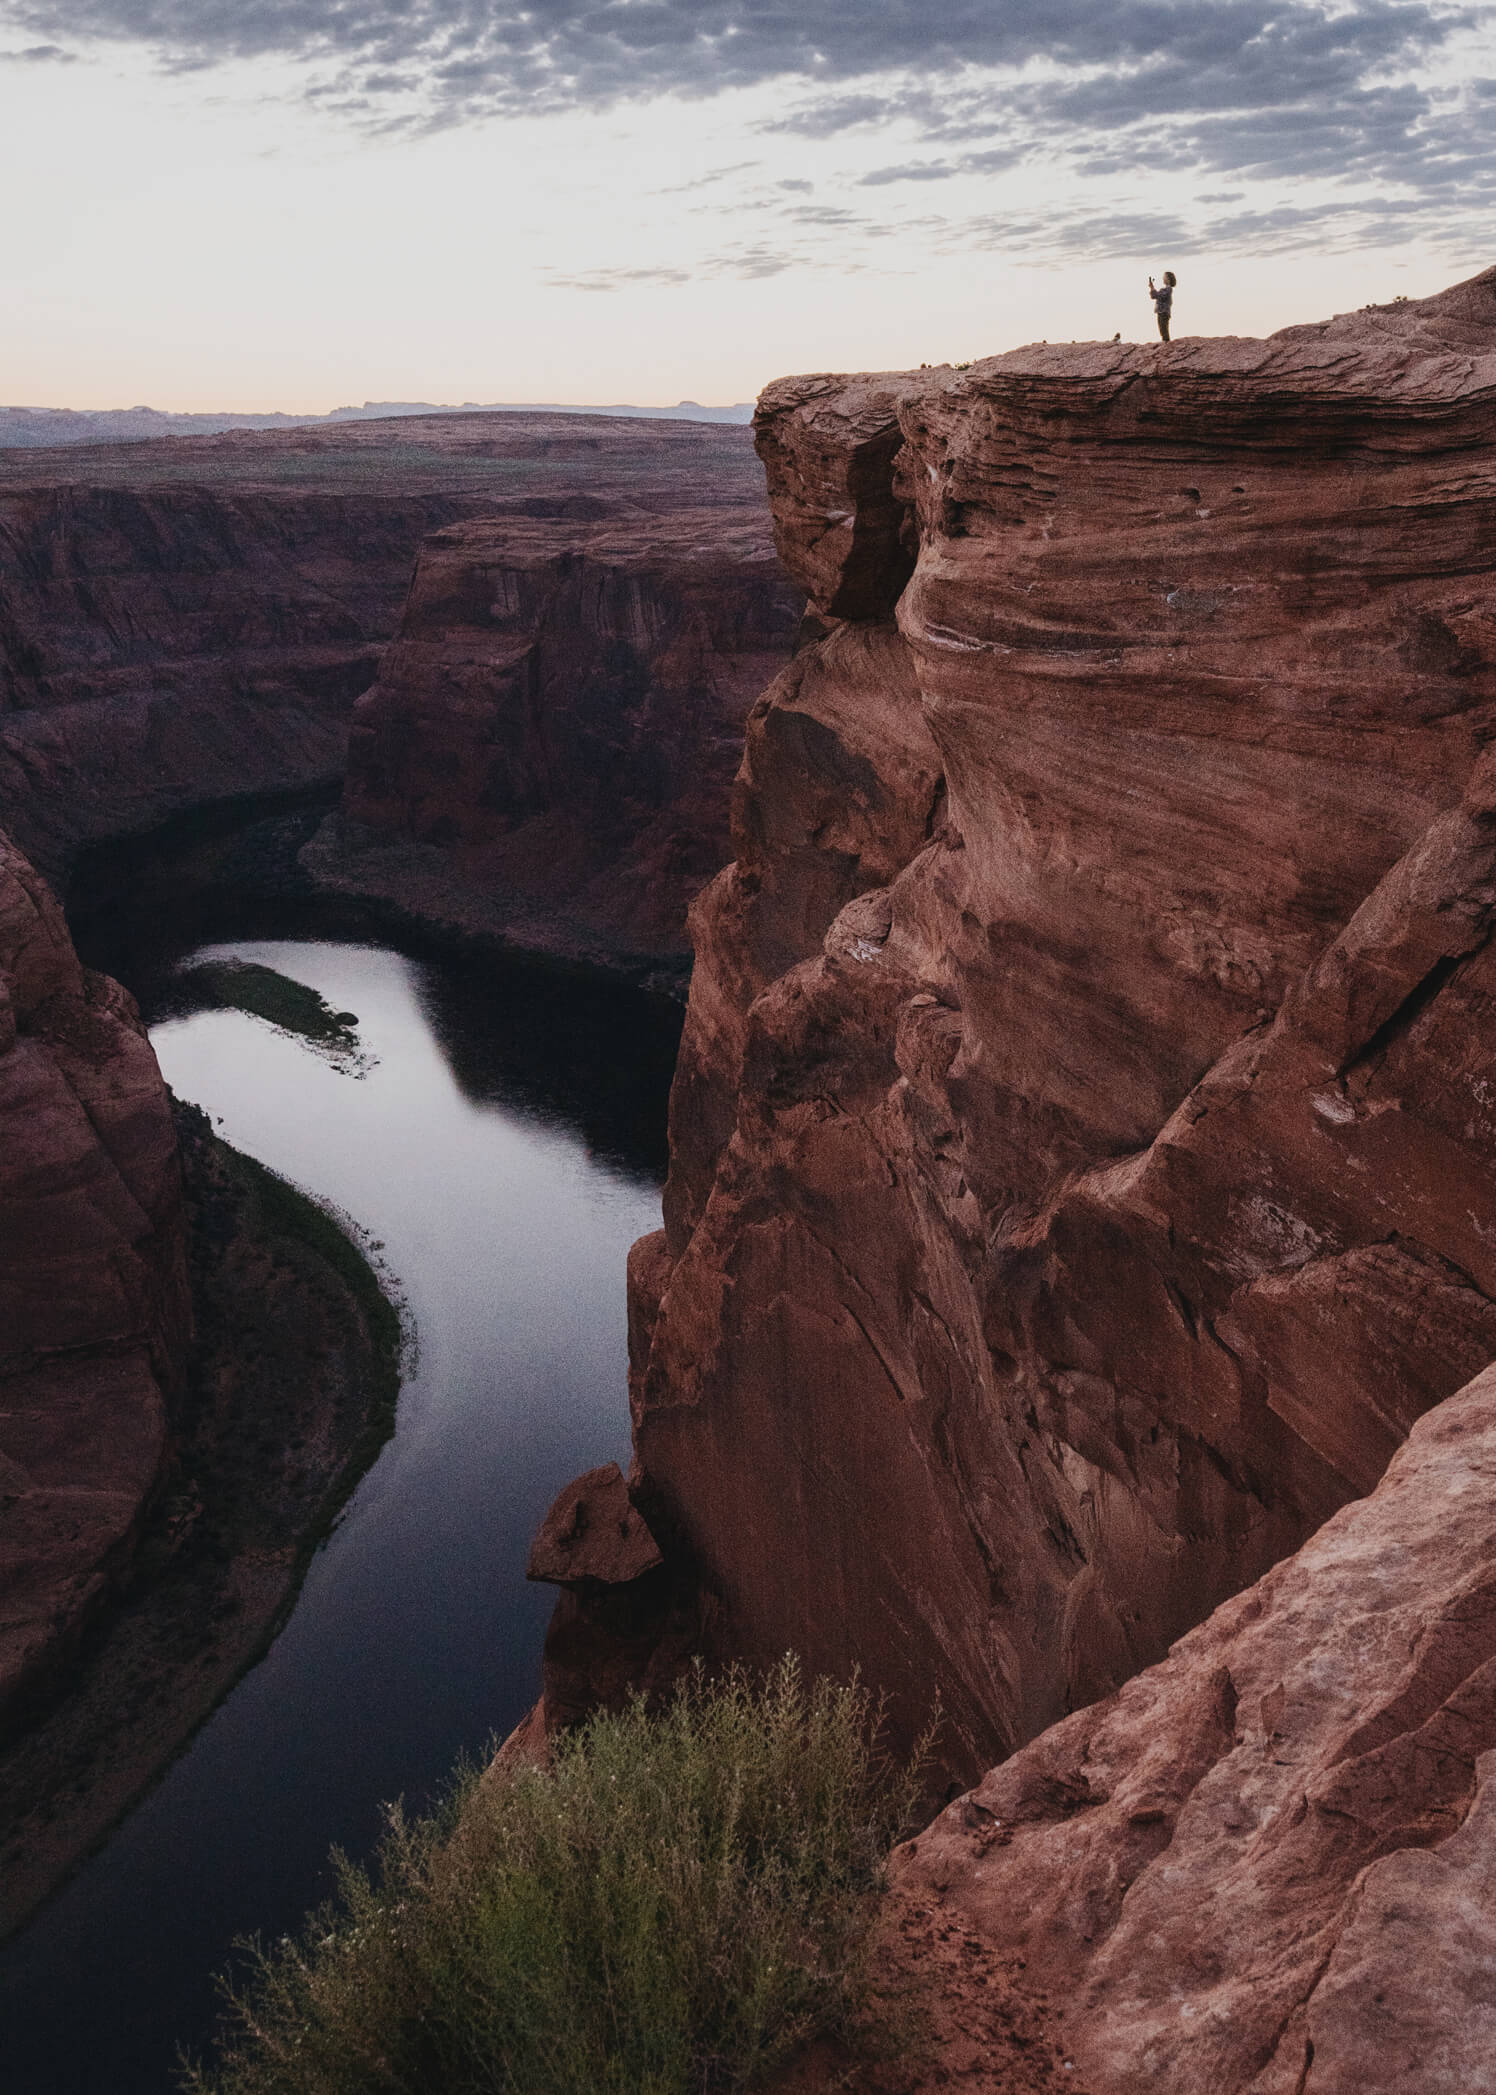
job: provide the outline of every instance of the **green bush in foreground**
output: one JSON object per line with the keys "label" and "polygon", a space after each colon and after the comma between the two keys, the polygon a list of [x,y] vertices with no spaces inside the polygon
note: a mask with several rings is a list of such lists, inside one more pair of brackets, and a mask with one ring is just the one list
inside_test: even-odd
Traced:
{"label": "green bush in foreground", "polygon": [[914,1805],[917,1778],[878,1756],[877,1714],[860,1688],[806,1683],[789,1659],[761,1686],[740,1672],[683,1689],[663,1712],[601,1716],[558,1745],[552,1767],[467,1783],[441,1816],[414,1823],[394,1813],[375,1879],[339,1858],[340,1899],[312,1920],[302,1940],[259,1955],[248,1991],[232,1998],[228,2034],[218,2070],[189,2072],[185,2087],[225,2095],[666,2095],[747,2087],[809,2036],[846,2024],[856,2013],[882,1856]]}

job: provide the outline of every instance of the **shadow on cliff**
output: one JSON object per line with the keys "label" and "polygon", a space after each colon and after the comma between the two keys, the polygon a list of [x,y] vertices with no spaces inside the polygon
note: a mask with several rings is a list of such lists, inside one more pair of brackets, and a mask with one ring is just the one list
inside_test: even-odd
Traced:
{"label": "shadow on cliff", "polygon": [[148,1024],[181,1010],[180,963],[198,947],[244,939],[294,939],[387,945],[422,965],[421,1000],[456,1084],[473,1101],[508,1106],[578,1132],[596,1157],[664,1179],[666,1168],[665,1112],[684,1014],[675,1000],[554,962],[507,954],[393,925],[378,903],[318,894],[296,857],[327,811],[329,795],[315,792],[219,804],[171,821],[150,834],[82,853],[68,892],[68,918],[81,954],[132,991]]}

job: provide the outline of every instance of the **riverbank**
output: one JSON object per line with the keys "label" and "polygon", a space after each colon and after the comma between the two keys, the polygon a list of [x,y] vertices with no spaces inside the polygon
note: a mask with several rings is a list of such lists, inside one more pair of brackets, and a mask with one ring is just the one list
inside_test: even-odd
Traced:
{"label": "riverbank", "polygon": [[183,944],[219,934],[227,912],[239,932],[282,936],[291,928],[310,938],[387,940],[414,954],[511,965],[517,961],[568,980],[636,988],[683,1005],[691,971],[690,943],[644,949],[525,895],[464,880],[447,852],[413,842],[383,841],[350,833],[329,787],[304,792],[249,795],[208,804],[137,835],[117,838],[80,853],[71,869],[66,895],[69,923],[81,949],[90,953],[102,934],[109,964],[139,991],[142,978],[119,942],[120,897],[127,894],[129,920],[144,929],[154,948],[162,920],[177,926]]}
{"label": "riverbank", "polygon": [[364,909],[383,932],[407,940],[424,940],[449,951],[521,958],[583,978],[608,979],[683,1002],[690,983],[691,951],[683,925],[675,945],[645,948],[582,917],[497,883],[465,879],[449,852],[411,840],[363,836],[334,809],[298,853],[298,863],[324,907]]}
{"label": "riverbank", "polygon": [[0,1756],[0,1940],[13,1933],[158,1777],[243,1672],[265,1651],[291,1610],[312,1553],[392,1429],[403,1348],[400,1319],[363,1254],[323,1210],[262,1166],[220,1141],[199,1109],[177,1102],[174,1115],[183,1164],[197,1333],[171,1470],[153,1511],[125,1593],[94,1628],[52,1710]]}

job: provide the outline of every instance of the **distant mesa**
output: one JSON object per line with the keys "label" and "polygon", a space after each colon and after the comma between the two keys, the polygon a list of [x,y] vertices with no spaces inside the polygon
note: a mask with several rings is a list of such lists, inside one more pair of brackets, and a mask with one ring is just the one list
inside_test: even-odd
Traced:
{"label": "distant mesa", "polygon": [[141,406],[110,410],[80,410],[26,406],[0,406],[0,448],[39,448],[107,442],[137,442],[168,436],[206,436],[233,430],[285,429],[319,424],[455,413],[549,413],[748,424],[753,416],[752,402],[710,407],[685,399],[671,407],[616,404],[598,406],[561,403],[463,403],[457,406],[425,402],[365,402],[362,406],[344,405],[324,414],[258,413],[178,413]]}

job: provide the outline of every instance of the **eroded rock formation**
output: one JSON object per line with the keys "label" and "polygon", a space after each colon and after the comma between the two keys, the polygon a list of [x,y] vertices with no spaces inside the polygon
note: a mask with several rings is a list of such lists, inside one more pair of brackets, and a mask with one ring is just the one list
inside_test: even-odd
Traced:
{"label": "eroded rock formation", "polygon": [[1496,271],[1437,297],[1248,340],[1029,348],[956,372],[785,381],[767,391],[757,420],[782,558],[826,626],[752,713],[734,823],[737,860],[696,905],[697,966],[675,1099],[666,1232],[637,1246],[631,1266],[637,1500],[657,1536],[700,1566],[722,1649],[838,1669],[854,1654],[911,1731],[940,1692],[952,1768],[970,1775],[1132,1675],[1374,1484],[1412,1423],[1496,1355],[1496,1110],[1487,1037],[1496,979],[1496,767],[1483,753],[1496,707]]}
{"label": "eroded rock formation", "polygon": [[802,604],[777,565],[763,504],[651,514],[638,507],[591,500],[550,519],[500,518],[448,527],[423,547],[398,635],[352,721],[341,853],[316,857],[319,876],[416,903],[422,914],[523,930],[524,942],[610,961],[629,952],[685,966],[685,914],[691,898],[728,858],[728,800],[749,708],[790,652]]}
{"label": "eroded rock formation", "polygon": [[79,847],[138,832],[212,800],[336,784],[343,773],[350,709],[372,682],[399,615],[420,540],[445,524],[498,511],[546,516],[576,497],[665,509],[759,500],[758,474],[746,429],[543,413],[437,416],[46,451],[0,452],[0,818],[39,867],[61,886]]}
{"label": "eroded rock formation", "polygon": [[164,1083],[131,999],[115,982],[80,967],[53,895],[19,852],[0,833],[0,1728],[72,1643],[124,1564],[167,1453],[169,1404],[181,1380],[190,1330],[178,1159]]}
{"label": "eroded rock formation", "polygon": [[1077,2082],[1092,2095],[1198,2095],[1203,2088],[1277,2095],[1347,2095],[1392,2088],[1456,2095],[1490,2087],[1496,2048],[1496,1570],[1496,1370],[1489,1370],[1418,1423],[1374,1494],[1341,1510],[1295,1555],[1218,1612],[1114,1698],[1073,1715],[989,1775],[895,1858],[897,1888],[931,1897],[1050,2003]]}

